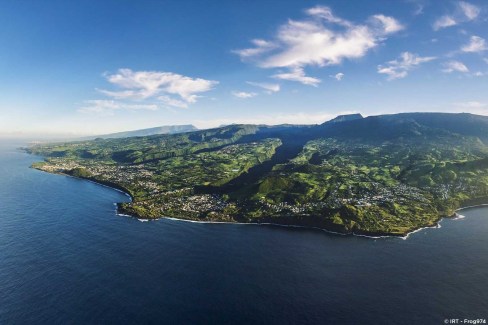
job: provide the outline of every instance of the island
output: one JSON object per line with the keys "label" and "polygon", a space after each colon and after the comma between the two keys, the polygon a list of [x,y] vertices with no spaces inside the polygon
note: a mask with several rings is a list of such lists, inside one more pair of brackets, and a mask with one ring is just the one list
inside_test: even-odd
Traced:
{"label": "island", "polygon": [[453,216],[458,208],[475,203],[488,202],[488,117],[470,114],[428,113],[405,113],[365,117],[358,114],[341,116],[322,124],[312,125],[230,125],[217,128],[180,133],[121,138],[100,138],[84,141],[36,144],[25,149],[29,152],[44,157],[44,161],[33,164],[34,168],[52,173],[60,173],[87,179],[125,191],[132,197],[131,203],[118,203],[119,213],[146,219],[166,217],[198,221],[256,223],[268,223],[319,228],[345,234],[357,234],[373,236],[402,236],[423,227],[435,226],[441,218]]}

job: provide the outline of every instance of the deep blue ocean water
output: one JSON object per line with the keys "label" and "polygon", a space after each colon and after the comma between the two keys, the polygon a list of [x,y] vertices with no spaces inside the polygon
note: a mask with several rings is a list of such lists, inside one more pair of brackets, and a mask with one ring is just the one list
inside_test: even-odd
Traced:
{"label": "deep blue ocean water", "polygon": [[129,200],[123,193],[82,180],[40,172],[27,167],[39,158],[16,150],[20,143],[0,143],[0,324],[101,324],[157,323],[162,324],[414,324],[443,324],[446,318],[488,318],[488,208],[475,208],[463,211],[466,218],[458,220],[443,220],[441,229],[428,229],[413,234],[406,240],[396,238],[374,239],[329,234],[321,231],[287,228],[274,226],[199,224],[165,219],[147,222],[116,215],[114,203]]}

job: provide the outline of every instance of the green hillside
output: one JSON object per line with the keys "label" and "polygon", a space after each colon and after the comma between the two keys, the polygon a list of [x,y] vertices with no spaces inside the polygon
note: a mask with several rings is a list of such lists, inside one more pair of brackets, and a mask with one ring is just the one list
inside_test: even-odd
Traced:
{"label": "green hillside", "polygon": [[402,235],[420,227],[435,225],[442,216],[452,215],[456,209],[463,205],[484,200],[488,193],[488,117],[466,114],[424,113],[407,113],[363,118],[360,114],[342,116],[323,124],[311,126],[293,126],[233,125],[212,129],[179,134],[36,145],[27,150],[45,157],[45,162],[34,164],[35,168],[57,173],[64,173],[91,179],[126,189],[133,196],[133,202],[119,205],[120,211],[143,218],[157,218],[163,216],[206,221],[268,222],[316,227],[347,233]]}

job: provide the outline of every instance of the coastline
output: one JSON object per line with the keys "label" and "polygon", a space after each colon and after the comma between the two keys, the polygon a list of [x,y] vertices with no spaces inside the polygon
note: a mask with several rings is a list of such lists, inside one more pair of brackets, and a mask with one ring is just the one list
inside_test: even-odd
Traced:
{"label": "coastline", "polygon": [[[483,203],[463,206],[455,210],[452,215],[440,216],[437,221],[433,225],[421,227],[408,232],[404,234],[372,233],[353,232],[340,232],[320,227],[292,224],[265,222],[250,222],[228,221],[205,221],[180,218],[166,216],[162,216],[155,218],[144,218],[138,215],[134,215],[125,213],[120,213],[119,210],[121,202],[115,202],[116,211],[116,215],[128,217],[137,219],[142,222],[163,219],[167,219],[177,221],[206,224],[227,224],[250,225],[257,225],[272,226],[318,230],[337,235],[362,237],[372,239],[397,238],[405,240],[412,234],[427,229],[437,229],[441,228],[441,221],[446,218],[455,220],[464,218],[464,216],[457,213],[458,211],[483,206],[488,206],[488,203]],[[37,168],[31,166],[31,168],[52,174],[56,174],[74,178],[91,182],[98,185],[115,190],[124,194],[130,198],[130,202],[133,202],[133,197],[127,189],[117,184],[106,181],[102,181],[94,179],[74,176],[66,173],[58,172],[50,172]],[[469,200],[466,203],[481,200],[480,202],[488,202],[488,198],[478,198],[480,199]]]}
{"label": "coastline", "polygon": [[96,184],[119,192],[122,193],[130,198],[130,202],[134,201],[133,200],[133,196],[127,191],[122,189],[122,186],[121,188],[117,188],[113,186],[94,180],[86,178],[84,178],[73,176],[68,174],[60,173],[60,175],[64,175],[73,178],[83,180],[85,180],[94,184]]}
{"label": "coastline", "polygon": [[486,206],[488,206],[488,203],[482,203],[480,204],[468,206],[465,206],[457,209],[456,212],[459,211],[468,209],[481,207]]}
{"label": "coastline", "polygon": [[262,222],[249,222],[227,221],[205,221],[163,216],[156,218],[149,219],[138,216],[118,212],[118,203],[116,203],[116,214],[120,216],[124,216],[137,219],[142,222],[151,221],[155,221],[161,219],[166,219],[175,221],[205,224],[226,224],[249,225],[275,226],[280,227],[297,228],[323,231],[327,233],[344,236],[352,236],[373,239],[399,238],[407,241],[410,235],[426,229],[438,229],[442,228],[441,223],[444,219],[460,220],[466,217],[456,212],[467,209],[488,206],[488,203],[482,203],[474,205],[463,206],[455,210],[455,212],[451,215],[440,216],[437,221],[433,225],[421,227],[408,232],[405,234],[384,234],[380,233],[376,234],[372,233],[343,232],[339,232],[324,228],[311,226],[297,225],[280,223]]}
{"label": "coastline", "polygon": [[[193,220],[171,217],[163,216],[159,218],[152,219],[148,219],[140,218],[136,216],[116,212],[117,215],[136,219],[141,222],[155,221],[159,220],[164,219],[181,222],[195,223],[200,224],[224,224],[243,225],[266,226],[271,226],[291,228],[307,229],[312,230],[317,230],[336,235],[345,236],[349,236],[362,237],[371,239],[375,239],[398,238],[405,240],[412,234],[427,229],[438,229],[442,227],[440,223],[444,218],[438,221],[436,225],[432,226],[422,227],[414,230],[404,235],[377,235],[379,236],[362,234],[353,232],[349,233],[343,233],[330,230],[323,228],[310,226],[294,225],[283,224],[266,222],[241,222],[219,221],[201,221]],[[458,219],[465,218],[463,217]]]}
{"label": "coastline", "polygon": [[[141,219],[145,221],[164,219],[185,222],[204,224],[232,224],[245,225],[272,226],[293,228],[297,228],[323,231],[327,233],[343,236],[349,236],[362,237],[371,239],[400,238],[406,240],[412,234],[418,232],[425,229],[436,229],[441,228],[440,222],[445,218],[438,221],[436,225],[423,227],[414,230],[404,235],[378,235],[370,234],[370,235],[352,232],[348,233],[338,232],[330,230],[323,228],[310,226],[294,225],[274,223],[264,222],[238,222],[200,221],[163,216],[157,219]],[[119,214],[117,215],[135,218],[141,221],[139,218],[125,214]]]}
{"label": "coastline", "polygon": [[36,170],[50,174],[59,175],[76,179],[90,182],[119,192],[122,193],[130,198],[130,202],[134,201],[133,200],[133,196],[128,190],[121,186],[117,184],[110,182],[106,181],[102,181],[89,178],[79,177],[71,175],[66,173],[60,172],[50,172],[37,168],[31,166],[30,168],[36,169]]}

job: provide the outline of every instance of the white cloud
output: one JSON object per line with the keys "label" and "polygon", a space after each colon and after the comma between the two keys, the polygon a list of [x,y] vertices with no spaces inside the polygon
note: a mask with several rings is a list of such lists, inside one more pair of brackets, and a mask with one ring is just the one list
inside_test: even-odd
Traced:
{"label": "white cloud", "polygon": [[338,17],[334,16],[331,9],[328,7],[318,5],[320,6],[313,7],[305,11],[307,14],[313,17],[320,18],[330,23],[333,23],[341,25],[348,27],[352,26],[353,24],[348,21]]}
{"label": "white cloud", "polygon": [[377,41],[370,28],[363,26],[356,26],[349,28],[345,33],[337,33],[324,27],[322,24],[315,22],[299,22],[290,20],[287,25],[281,27],[279,32],[278,37],[284,44],[283,50],[268,57],[261,61],[261,66],[266,68],[281,67],[302,67],[308,65],[313,65],[320,66],[340,64],[345,57],[349,59],[362,57],[371,48],[375,46]]}
{"label": "white cloud", "polygon": [[317,86],[321,81],[322,80],[316,78],[310,77],[305,75],[303,68],[297,67],[293,68],[288,72],[286,73],[279,73],[272,76],[274,78],[283,80],[296,81],[306,85]]}
{"label": "white cloud", "polygon": [[451,16],[445,15],[447,16],[443,16],[436,20],[433,25],[433,29],[437,31],[437,30],[453,26],[457,25],[459,23]]}
{"label": "white cloud", "polygon": [[459,4],[460,8],[464,15],[468,20],[473,20],[477,18],[480,12],[480,9],[476,6],[469,3],[468,2],[460,1]]}
{"label": "white cloud", "polygon": [[460,49],[464,52],[480,52],[484,51],[488,49],[485,39],[482,38],[478,36],[471,36],[470,40],[471,41]]}
{"label": "white cloud", "polygon": [[163,93],[174,95],[178,95],[181,99],[187,103],[195,103],[198,97],[197,94],[209,91],[218,83],[217,81],[207,80],[199,78],[193,78],[169,72],[147,71],[133,71],[130,69],[119,69],[117,74],[107,74],[106,77],[110,83],[124,90],[117,91],[99,90],[104,94],[110,97],[120,99],[141,100],[155,97]]}
{"label": "white cloud", "polygon": [[254,82],[246,82],[250,85],[262,88],[268,93],[270,94],[275,92],[279,92],[281,88],[279,84],[266,83]]}
{"label": "white cloud", "polygon": [[469,72],[469,70],[462,62],[454,60],[444,63],[445,69],[441,70],[446,73],[458,72],[465,73]]}
{"label": "white cloud", "polygon": [[155,110],[159,108],[157,102],[163,105],[181,108],[187,108],[189,104],[197,102],[198,94],[206,92],[212,89],[219,82],[197,78],[193,78],[169,72],[149,71],[133,71],[130,69],[119,69],[117,73],[113,74],[104,74],[107,81],[118,88],[114,90],[100,89],[97,91],[113,99],[105,99],[87,100],[84,104],[78,111],[106,114],[113,114],[118,110]]}
{"label": "white cloud", "polygon": [[406,28],[395,19],[391,17],[385,16],[381,14],[379,14],[377,15],[372,16],[373,20],[375,20],[381,24],[383,29],[384,34],[389,34],[397,32]]}
{"label": "white cloud", "polygon": [[129,104],[116,101],[112,100],[85,100],[84,105],[77,111],[85,113],[94,113],[112,115],[114,111],[119,110],[151,110],[153,111],[158,109],[158,106],[154,104]]}
{"label": "white cloud", "polygon": [[421,57],[417,54],[412,53],[408,52],[403,52],[398,59],[390,61],[385,65],[378,65],[378,73],[387,75],[389,80],[399,79],[407,76],[409,71],[420,64],[434,60],[437,57]]}
{"label": "white cloud", "polygon": [[238,98],[245,99],[251,98],[256,96],[259,94],[252,92],[234,91],[233,90],[232,95],[233,95]]}
{"label": "white cloud", "polygon": [[433,29],[437,31],[438,30],[449,27],[457,25],[464,22],[471,21],[477,18],[481,10],[476,6],[464,1],[459,1],[457,4],[457,8],[455,12],[449,15],[445,15],[436,20],[433,25]]}
{"label": "white cloud", "polygon": [[163,104],[174,107],[181,108],[186,108],[188,107],[188,103],[182,100],[175,99],[168,96],[166,96],[162,95],[164,96],[159,96],[157,99],[164,103]]}
{"label": "white cloud", "polygon": [[344,77],[344,73],[340,72],[334,75],[329,76],[333,78],[334,78],[339,81],[341,81],[343,78]]}
{"label": "white cloud", "polygon": [[297,81],[309,85],[315,86],[321,81],[316,78],[305,76],[304,68],[308,66],[324,66],[340,64],[344,59],[356,59],[364,56],[370,50],[386,39],[386,36],[399,31],[404,28],[396,19],[379,14],[370,17],[365,24],[355,24],[334,15],[329,7],[321,6],[316,6],[305,11],[308,17],[299,21],[289,19],[287,23],[280,26],[274,38],[270,41],[260,40],[259,44],[252,40],[255,47],[242,50],[233,51],[244,60],[252,60],[258,66],[262,68],[288,68],[290,72],[275,74],[274,77],[279,79]]}
{"label": "white cloud", "polygon": [[237,54],[243,59],[249,58],[258,55],[268,52],[277,47],[274,43],[270,42],[260,39],[254,39],[250,42],[256,47],[239,50],[235,50],[231,52]]}

